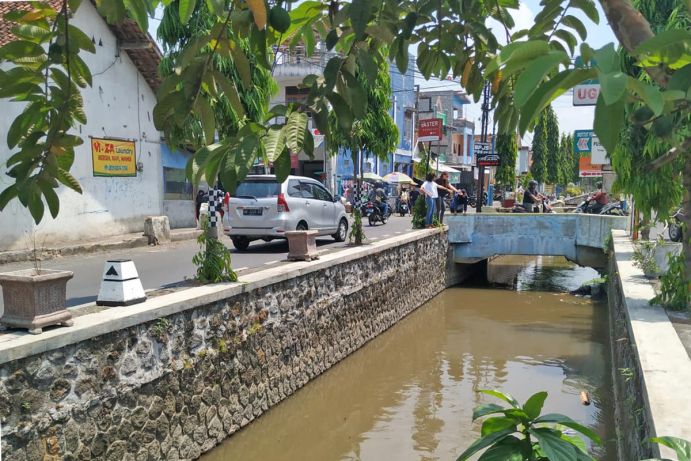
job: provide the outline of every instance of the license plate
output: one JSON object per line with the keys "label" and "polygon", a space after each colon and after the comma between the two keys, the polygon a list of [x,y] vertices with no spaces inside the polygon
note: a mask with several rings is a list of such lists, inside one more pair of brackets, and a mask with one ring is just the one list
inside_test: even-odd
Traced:
{"label": "license plate", "polygon": [[261,216],[262,214],[262,209],[260,208],[247,208],[243,209],[243,215],[248,216]]}

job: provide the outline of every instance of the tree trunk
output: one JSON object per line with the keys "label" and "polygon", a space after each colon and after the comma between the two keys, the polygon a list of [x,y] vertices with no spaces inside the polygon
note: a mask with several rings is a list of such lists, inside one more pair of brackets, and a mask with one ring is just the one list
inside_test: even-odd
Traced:
{"label": "tree trunk", "polygon": [[[618,40],[625,50],[631,54],[640,44],[654,36],[649,23],[645,18],[633,5],[630,0],[599,0],[602,6],[610,26]],[[645,70],[656,83],[663,88],[667,87],[669,77],[664,70],[660,68],[652,67]]]}

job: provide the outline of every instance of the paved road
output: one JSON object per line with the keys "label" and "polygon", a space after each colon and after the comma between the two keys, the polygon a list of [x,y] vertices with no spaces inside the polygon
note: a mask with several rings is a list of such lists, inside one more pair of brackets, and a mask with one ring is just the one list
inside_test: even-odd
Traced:
{"label": "paved road", "polygon": [[[106,259],[128,258],[134,261],[145,289],[153,289],[176,283],[193,276],[195,268],[191,261],[198,248],[196,241],[190,240],[157,247],[147,247],[66,257],[45,261],[41,267],[48,269],[66,269],[74,272],[74,278],[67,284],[67,306],[74,306],[95,301],[99,290],[104,263]],[[254,241],[246,252],[239,252],[233,248],[229,239],[224,236],[222,240],[231,248],[233,268],[240,273],[253,268],[272,265],[286,259],[288,248],[286,241],[276,241],[268,243],[261,241]],[[372,241],[397,235],[411,230],[411,217],[394,217],[385,225],[380,224],[374,227],[364,226],[366,237]],[[344,249],[347,243],[336,243],[331,237],[323,237],[316,240],[320,251],[338,251]],[[0,265],[0,272],[29,268],[31,263],[24,262],[4,265]],[[2,301],[0,297],[0,316],[3,310]]]}

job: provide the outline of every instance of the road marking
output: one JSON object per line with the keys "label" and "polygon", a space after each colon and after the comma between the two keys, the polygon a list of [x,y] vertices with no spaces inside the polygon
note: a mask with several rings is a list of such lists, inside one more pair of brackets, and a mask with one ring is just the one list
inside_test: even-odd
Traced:
{"label": "road marking", "polygon": [[394,233],[399,234],[403,233],[401,232],[403,231],[397,231]]}
{"label": "road marking", "polygon": [[390,236],[390,234],[383,234],[382,237],[386,237]]}
{"label": "road marking", "polygon": [[264,265],[269,265],[273,264],[278,263],[281,261],[279,260],[275,260],[273,261],[265,262]]}

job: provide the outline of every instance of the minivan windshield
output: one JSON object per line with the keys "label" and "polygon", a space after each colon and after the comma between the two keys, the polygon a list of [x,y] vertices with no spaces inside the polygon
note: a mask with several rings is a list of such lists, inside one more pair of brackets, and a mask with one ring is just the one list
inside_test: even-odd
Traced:
{"label": "minivan windshield", "polygon": [[237,187],[235,197],[240,198],[246,197],[247,198],[259,198],[276,197],[280,192],[280,186],[278,182],[269,180],[250,180],[241,182]]}

